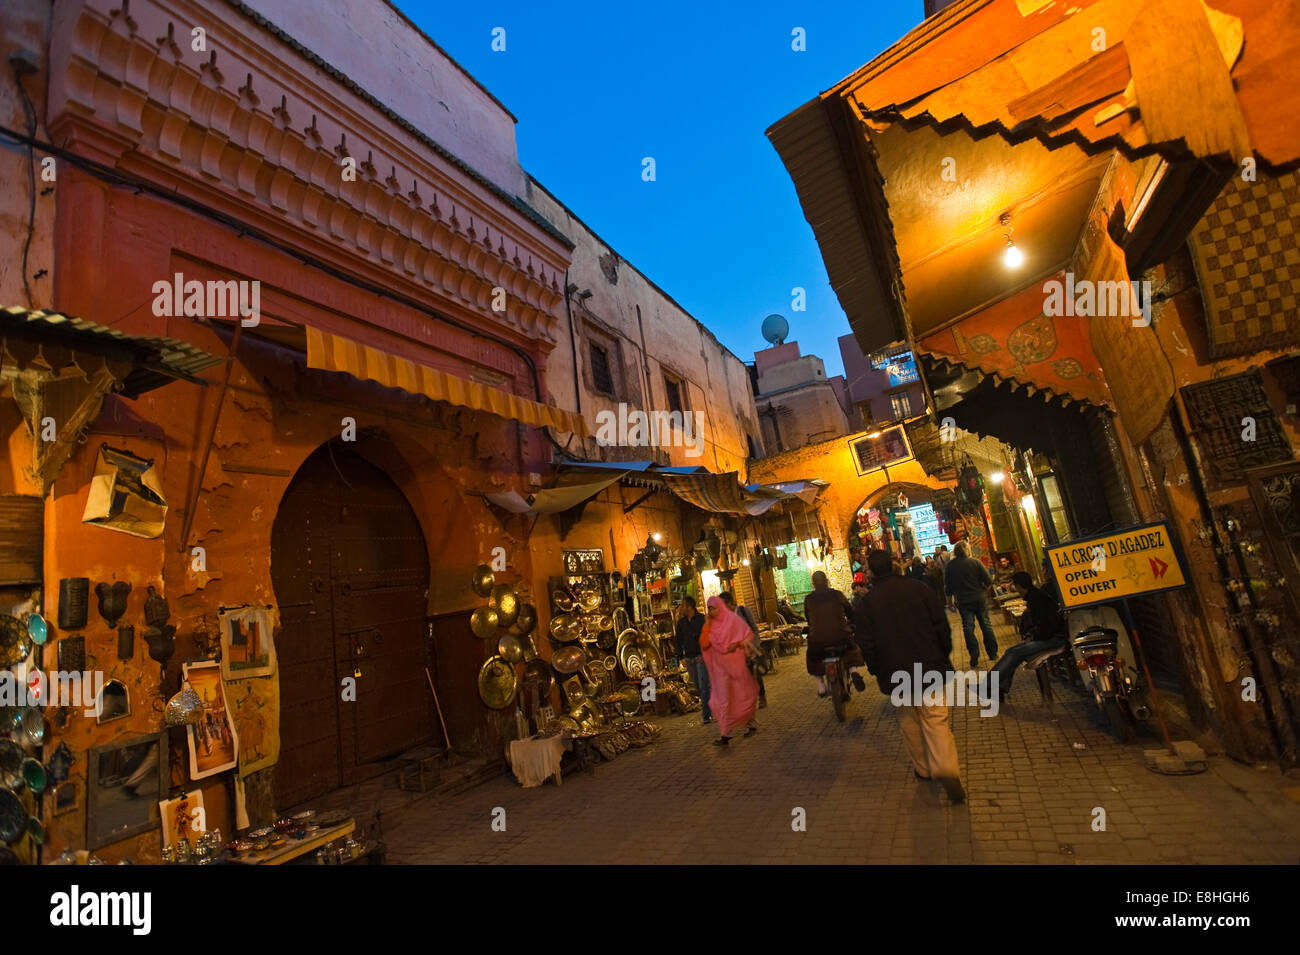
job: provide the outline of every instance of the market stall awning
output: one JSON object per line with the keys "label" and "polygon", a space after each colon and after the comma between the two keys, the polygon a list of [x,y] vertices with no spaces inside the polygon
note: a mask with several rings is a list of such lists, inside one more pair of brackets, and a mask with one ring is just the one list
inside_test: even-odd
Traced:
{"label": "market stall awning", "polygon": [[801,500],[810,504],[826,484],[815,481],[790,482],[782,485],[740,484],[736,472],[714,473],[700,466],[662,466],[651,461],[629,462],[592,462],[566,461],[561,464],[562,470],[573,472],[605,472],[621,469],[620,479],[629,484],[664,490],[702,510],[717,513],[729,513],[753,516],[763,514],[782,501]]}
{"label": "market stall awning", "polygon": [[[1145,235],[1139,202],[1123,206],[1134,213],[1124,247],[1133,262],[1147,262],[1150,246],[1176,247],[1230,172],[1248,158],[1275,173],[1300,162],[1300,24],[1295,4],[1218,0],[1212,7],[1197,0],[959,0],[928,19],[871,62],[767,131],[792,178],[825,260],[828,275],[864,352],[929,333],[1067,266],[1112,157],[1175,169],[1150,180],[1163,198],[1149,207],[1181,210],[1190,218],[1171,224],[1174,235]],[[1006,243],[1001,216],[1008,213],[1017,244],[1030,250],[1018,286],[992,265]]]}
{"label": "market stall awning", "polygon": [[583,437],[590,433],[581,415],[545,405],[539,402],[387,353],[344,337],[308,327],[306,331],[308,367],[326,371],[347,373],[353,377],[478,411],[482,411],[537,427],[552,427],[563,433],[571,432]]}
{"label": "market stall awning", "polygon": [[597,479],[542,490],[526,496],[514,491],[500,492],[482,492],[482,496],[491,503],[513,514],[548,514],[566,511],[588,500],[609,486],[617,482],[629,472],[625,470],[611,470]]}
{"label": "market stall awning", "polygon": [[102,408],[105,396],[113,391],[134,398],[178,379],[197,383],[196,374],[223,360],[187,343],[169,338],[137,336],[55,312],[13,306],[0,309],[0,384],[7,383],[32,435],[43,434],[42,422],[51,417],[57,424],[57,438],[34,441],[31,475],[45,487],[52,482]]}
{"label": "market stall awning", "polygon": [[[1093,349],[1086,318],[1044,315],[1044,294],[1037,284],[942,330],[916,340],[916,353],[931,358],[937,365],[949,364],[991,375],[996,383],[1004,379],[1030,396],[1041,393],[1044,399],[1061,396],[1070,401],[1085,401],[1098,406],[1112,406],[1111,394],[1099,361]],[[1064,281],[1064,274],[1053,277]]]}
{"label": "market stall awning", "polygon": [[118,380],[118,390],[128,398],[134,398],[176,380],[195,381],[198,373],[225,360],[188,343],[169,338],[132,335],[82,319],[51,311],[11,306],[0,309],[0,353],[7,376],[30,369],[55,378],[101,369],[108,368]]}

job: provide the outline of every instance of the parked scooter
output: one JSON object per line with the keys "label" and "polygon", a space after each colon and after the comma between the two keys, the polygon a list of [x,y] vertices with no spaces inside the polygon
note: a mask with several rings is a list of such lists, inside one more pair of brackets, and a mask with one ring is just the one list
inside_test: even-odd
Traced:
{"label": "parked scooter", "polygon": [[1120,742],[1131,742],[1135,736],[1135,723],[1149,719],[1150,711],[1145,702],[1146,688],[1123,622],[1112,608],[1103,607],[1071,612],[1069,616],[1072,649],[1080,671],[1088,674],[1085,683],[1092,692],[1097,705],[1105,715],[1113,733]]}

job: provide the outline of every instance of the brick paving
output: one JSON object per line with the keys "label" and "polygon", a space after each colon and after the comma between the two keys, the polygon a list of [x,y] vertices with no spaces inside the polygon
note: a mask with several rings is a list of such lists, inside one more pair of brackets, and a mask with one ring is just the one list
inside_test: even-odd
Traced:
{"label": "brick paving", "polygon": [[[1146,770],[1142,752],[1160,745],[1154,734],[1125,747],[1108,734],[1090,698],[1059,686],[1051,708],[1040,703],[1036,683],[1022,673],[999,716],[986,718],[968,706],[951,711],[969,801],[952,806],[938,785],[914,780],[889,701],[869,680],[867,694],[853,695],[846,724],[835,721],[829,702],[818,698],[799,658],[785,657],[767,683],[770,706],[758,713],[762,731],[723,750],[710,744],[717,729],[700,725],[699,714],[656,720],[665,730],[657,743],[541,788],[524,790],[508,775],[451,798],[417,800],[384,821],[390,864],[582,863],[680,864],[865,863],[1156,864],[1241,863],[1294,864],[1300,861],[1300,806],[1282,791],[1298,784],[1272,769],[1259,769],[1211,756],[1207,773],[1167,777]],[[506,831],[491,830],[492,813],[498,806],[506,811]],[[1096,807],[1106,810],[1106,831],[1092,830]],[[795,809],[806,815],[806,832],[792,830]],[[1010,629],[999,627],[1003,647],[1015,639]],[[954,663],[965,662],[964,647],[954,652]]]}

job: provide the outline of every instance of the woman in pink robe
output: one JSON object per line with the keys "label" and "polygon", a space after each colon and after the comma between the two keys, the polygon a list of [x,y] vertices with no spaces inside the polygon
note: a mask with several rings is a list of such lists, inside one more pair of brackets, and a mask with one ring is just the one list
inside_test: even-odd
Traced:
{"label": "woman in pink robe", "polygon": [[746,643],[752,648],[752,632],[743,619],[728,609],[720,597],[709,597],[705,632],[709,642],[704,657],[711,685],[710,708],[722,734],[716,745],[727,745],[734,730],[742,726],[749,726],[745,736],[751,736],[759,730],[754,718],[758,699],[758,687],[746,663]]}

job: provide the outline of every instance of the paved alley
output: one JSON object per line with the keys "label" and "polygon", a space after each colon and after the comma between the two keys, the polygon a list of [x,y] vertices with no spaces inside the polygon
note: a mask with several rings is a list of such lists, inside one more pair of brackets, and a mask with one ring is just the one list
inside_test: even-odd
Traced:
{"label": "paved alley", "polygon": [[[817,697],[800,658],[785,657],[768,681],[769,707],[758,712],[763,731],[722,751],[710,744],[717,730],[700,726],[699,714],[658,720],[665,732],[656,744],[539,789],[523,790],[509,775],[440,802],[423,798],[385,821],[390,863],[624,863],[629,864],[756,863],[1027,863],[1237,863],[1296,864],[1300,859],[1300,804],[1287,796],[1300,782],[1215,755],[1204,774],[1162,777],[1145,768],[1142,751],[1160,745],[1155,734],[1124,747],[1108,734],[1090,698],[1061,687],[1051,709],[1041,704],[1034,679],[1021,677],[999,716],[984,718],[975,707],[954,709],[954,726],[969,798],[965,805],[951,805],[938,785],[914,780],[888,700],[869,682],[866,695],[853,695],[846,724],[836,723],[829,703]],[[494,808],[506,810],[506,831],[491,830]],[[1097,808],[1105,811],[1105,831],[1093,831]],[[791,823],[802,808],[807,830],[796,832]],[[1009,628],[998,629],[1004,647],[1014,638]]]}

